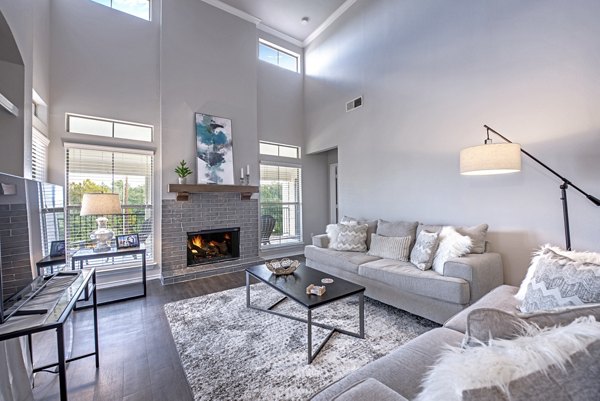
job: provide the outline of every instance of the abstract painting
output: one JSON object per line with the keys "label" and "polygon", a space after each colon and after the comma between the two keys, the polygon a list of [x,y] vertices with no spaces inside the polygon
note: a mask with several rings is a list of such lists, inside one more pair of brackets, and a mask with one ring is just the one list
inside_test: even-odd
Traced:
{"label": "abstract painting", "polygon": [[197,180],[199,184],[234,184],[232,145],[232,141],[231,120],[206,114],[196,113],[195,118],[197,153]]}

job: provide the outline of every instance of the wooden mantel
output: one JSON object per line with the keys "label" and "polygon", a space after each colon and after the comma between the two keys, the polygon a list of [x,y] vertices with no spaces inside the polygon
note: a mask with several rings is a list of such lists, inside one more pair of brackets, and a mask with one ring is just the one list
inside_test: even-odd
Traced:
{"label": "wooden mantel", "polygon": [[218,192],[233,192],[240,193],[242,200],[249,200],[253,193],[259,193],[259,186],[243,185],[229,185],[207,184],[168,184],[168,192],[177,193],[177,201],[189,201],[189,193]]}

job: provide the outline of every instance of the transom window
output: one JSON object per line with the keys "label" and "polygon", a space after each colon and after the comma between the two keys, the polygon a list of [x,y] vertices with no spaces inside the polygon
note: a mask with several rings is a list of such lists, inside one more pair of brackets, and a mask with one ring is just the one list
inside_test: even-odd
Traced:
{"label": "transom window", "polygon": [[291,51],[259,38],[259,59],[261,60],[278,66],[291,71],[299,72],[299,55]]}
{"label": "transom window", "polygon": [[296,146],[284,145],[273,143],[268,142],[260,141],[259,146],[259,152],[261,155],[265,155],[281,157],[300,159],[300,148]]}
{"label": "transom window", "polygon": [[150,0],[91,0],[97,3],[107,6],[114,9],[149,21],[151,20],[151,4]]}
{"label": "transom window", "polygon": [[140,124],[120,121],[72,114],[67,114],[67,122],[66,132],[88,135],[92,135],[149,142],[152,142],[153,127],[149,125]]}

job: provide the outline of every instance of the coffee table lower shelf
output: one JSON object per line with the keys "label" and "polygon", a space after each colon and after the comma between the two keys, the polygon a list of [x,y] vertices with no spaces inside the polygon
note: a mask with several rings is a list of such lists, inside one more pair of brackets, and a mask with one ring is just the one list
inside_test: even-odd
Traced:
{"label": "coffee table lower shelf", "polygon": [[[296,302],[307,310],[307,318],[305,319],[273,310],[278,305],[286,299],[294,300],[285,295],[279,300],[267,308],[258,307],[251,305],[250,298],[250,277],[251,275],[261,281],[262,279],[246,271],[246,305],[248,308],[272,314],[297,321],[307,323],[307,337],[308,359],[310,365],[322,349],[335,332],[354,337],[364,339],[364,290],[358,293],[359,299],[359,333],[353,332],[322,323],[316,322],[312,320],[312,308],[308,308],[300,303]],[[330,330],[324,340],[318,345],[317,349],[313,353],[312,338],[312,326],[316,326],[325,329]],[[274,287],[270,287],[280,292],[280,290]],[[351,296],[356,294],[348,294]]]}

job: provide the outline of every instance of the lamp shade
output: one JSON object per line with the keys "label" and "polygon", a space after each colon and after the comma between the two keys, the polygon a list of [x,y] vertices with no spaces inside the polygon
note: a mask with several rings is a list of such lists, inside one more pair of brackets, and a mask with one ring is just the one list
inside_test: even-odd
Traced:
{"label": "lamp shade", "polygon": [[511,143],[503,143],[501,144],[487,144],[465,148],[460,153],[460,173],[464,175],[486,175],[512,173],[517,172],[521,170],[521,149],[519,144]]}
{"label": "lamp shade", "polygon": [[101,215],[105,215],[120,214],[122,211],[118,194],[110,193],[84,193],[83,195],[81,208],[80,212],[80,216]]}

